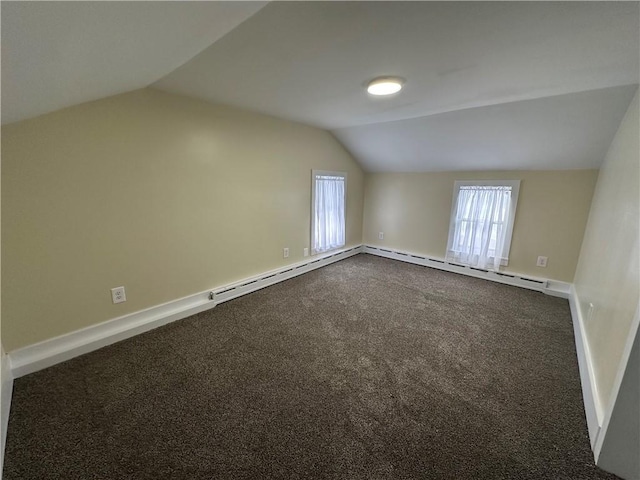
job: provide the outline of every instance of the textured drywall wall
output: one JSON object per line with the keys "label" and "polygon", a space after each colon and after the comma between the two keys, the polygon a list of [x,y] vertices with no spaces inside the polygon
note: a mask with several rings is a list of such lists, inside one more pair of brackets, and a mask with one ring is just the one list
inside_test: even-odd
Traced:
{"label": "textured drywall wall", "polygon": [[[310,245],[311,169],[347,171],[347,247],[362,243],[363,171],[328,131],[227,107],[222,107],[148,88],[74,107],[2,127],[2,287],[2,335],[5,349],[12,350],[80,328],[302,260],[304,248]],[[123,285],[126,289],[127,303],[113,305],[109,288]],[[283,247],[290,247],[290,258],[283,259]]]}
{"label": "textured drywall wall", "polygon": [[[364,244],[394,248],[441,258],[445,257],[449,228],[454,185],[455,180],[521,180],[520,190],[513,232],[509,263],[505,270],[539,277],[572,282],[597,175],[597,170],[570,170],[566,171],[511,171],[469,172],[392,173],[372,173],[365,176]],[[547,268],[536,267],[538,255],[549,257]],[[384,232],[384,239],[379,241],[378,232]]]}
{"label": "textured drywall wall", "polygon": [[604,412],[610,408],[611,393],[623,352],[640,298],[640,133],[638,93],[636,94],[617,132],[600,171],[575,278],[575,286],[579,307],[585,320],[585,329],[595,375],[598,398]]}

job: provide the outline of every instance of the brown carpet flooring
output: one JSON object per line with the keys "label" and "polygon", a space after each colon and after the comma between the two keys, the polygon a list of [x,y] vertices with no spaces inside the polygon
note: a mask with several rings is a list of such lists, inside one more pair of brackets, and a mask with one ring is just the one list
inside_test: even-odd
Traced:
{"label": "brown carpet flooring", "polygon": [[406,479],[615,479],[594,466],[588,443],[568,301],[530,291],[362,254],[219,306],[214,309],[16,380],[6,450],[5,479],[268,479],[273,478]]}

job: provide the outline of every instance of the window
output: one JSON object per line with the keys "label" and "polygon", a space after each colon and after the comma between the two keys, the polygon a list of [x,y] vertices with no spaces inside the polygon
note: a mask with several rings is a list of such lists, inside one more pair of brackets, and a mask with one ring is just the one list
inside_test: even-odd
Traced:
{"label": "window", "polygon": [[453,261],[477,267],[498,270],[501,265],[507,265],[520,183],[519,181],[495,181],[455,182],[451,219],[447,251],[447,260]]}
{"label": "window", "polygon": [[345,246],[345,206],[347,173],[338,172],[326,172],[313,170],[312,178],[312,253],[316,254]]}

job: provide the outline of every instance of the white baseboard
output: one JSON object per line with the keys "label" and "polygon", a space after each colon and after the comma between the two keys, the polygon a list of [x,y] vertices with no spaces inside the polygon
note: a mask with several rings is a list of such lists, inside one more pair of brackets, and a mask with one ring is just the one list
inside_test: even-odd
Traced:
{"label": "white baseboard", "polygon": [[221,303],[311,271],[357,254],[363,250],[361,245],[307,258],[303,261],[274,270],[231,284],[219,287],[97,324],[31,345],[9,352],[11,364],[11,372],[15,378],[37,371],[169,323],[212,308]]}
{"label": "white baseboard", "polygon": [[565,298],[569,298],[570,292],[570,283],[539,278],[527,275],[511,273],[496,272],[467,266],[458,264],[441,259],[413,253],[378,247],[364,246],[363,251],[370,254],[437,269],[492,281],[542,292],[549,295]]}
{"label": "white baseboard", "polygon": [[13,378],[11,370],[10,358],[5,353],[3,348],[0,348],[0,480],[1,480],[4,461],[4,454],[11,401],[13,385]]}
{"label": "white baseboard", "polygon": [[601,431],[603,418],[603,409],[600,403],[596,387],[595,373],[592,361],[583,318],[578,298],[575,289],[572,284],[569,301],[573,323],[575,343],[579,367],[585,412],[591,447],[593,451]]}

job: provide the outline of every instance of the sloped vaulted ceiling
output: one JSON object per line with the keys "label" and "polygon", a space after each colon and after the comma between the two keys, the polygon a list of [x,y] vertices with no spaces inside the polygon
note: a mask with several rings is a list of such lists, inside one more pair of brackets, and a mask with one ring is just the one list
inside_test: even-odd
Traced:
{"label": "sloped vaulted ceiling", "polygon": [[4,1],[0,4],[2,21],[2,124],[13,122],[77,104],[148,86],[185,62],[223,36],[264,6],[267,2],[157,2],[147,1],[101,2],[82,1],[60,2]]}
{"label": "sloped vaulted ceiling", "polygon": [[339,129],[333,133],[353,155],[360,159],[369,171],[386,171],[407,172],[416,171],[560,169],[599,168],[637,87],[633,85],[609,88],[461,110],[404,120]]}
{"label": "sloped vaulted ceiling", "polygon": [[[164,37],[164,48],[155,48],[147,61],[133,60],[127,81],[102,73],[104,83],[91,78],[91,72],[103,72],[81,53],[109,33],[103,26],[123,14],[106,2],[100,15],[86,11],[84,21],[93,28],[78,29],[54,51],[41,44],[52,26],[33,20],[34,11],[25,11],[17,18],[34,26],[30,34],[9,26],[9,45],[29,45],[17,51],[23,64],[15,75],[9,72],[9,106],[5,113],[5,6],[3,2],[3,122],[26,104],[26,114],[40,114],[33,105],[65,104],[77,100],[69,85],[84,86],[87,78],[98,81],[104,95],[151,84],[153,88],[252,110],[329,129],[368,171],[411,171],[477,169],[593,168],[599,165],[638,84],[640,31],[638,2],[333,2],[275,2],[238,7],[217,2],[225,22],[214,12],[196,13],[191,2],[171,2],[176,12],[153,1],[151,22],[176,34]],[[408,80],[402,92],[389,98],[374,98],[365,93],[365,83],[378,75],[398,75]],[[141,52],[139,43],[152,34],[119,27],[124,33],[105,50],[121,53],[132,45]],[[78,15],[70,1],[65,15],[52,6],[43,14],[53,18]],[[53,100],[42,94],[52,84],[57,87]],[[186,30],[193,30],[197,40],[183,40]],[[42,81],[31,80],[39,71],[46,74]],[[51,65],[62,58],[64,70]],[[73,28],[60,18],[62,28]],[[35,90],[37,102],[28,102]],[[218,25],[208,32],[206,24]]]}

